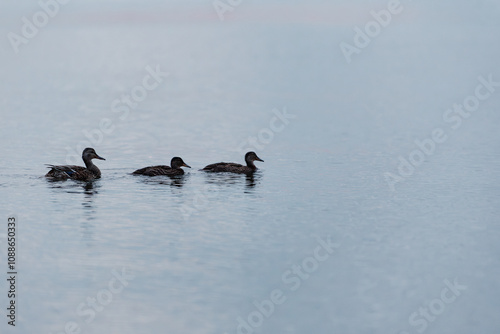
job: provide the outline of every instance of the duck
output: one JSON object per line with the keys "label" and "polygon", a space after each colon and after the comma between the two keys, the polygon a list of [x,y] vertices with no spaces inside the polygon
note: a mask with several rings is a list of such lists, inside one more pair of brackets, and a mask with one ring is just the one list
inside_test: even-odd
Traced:
{"label": "duck", "polygon": [[182,175],[186,172],[180,167],[192,168],[184,162],[181,157],[173,157],[170,166],[161,165],[146,167],[135,171],[131,174],[138,175],[152,176],[165,175],[171,176]]}
{"label": "duck", "polygon": [[101,172],[97,166],[93,164],[92,159],[107,160],[104,158],[99,156],[93,148],[85,148],[82,153],[82,158],[85,164],[85,167],[78,166],[72,165],[59,165],[61,166],[47,164],[50,171],[44,176],[49,178],[63,180],[70,179],[82,181],[91,181],[95,179],[99,179],[101,176]]}
{"label": "duck", "polygon": [[260,159],[255,152],[251,151],[251,152],[246,153],[245,157],[246,167],[240,164],[234,163],[227,163],[223,162],[211,164],[205,167],[200,171],[213,172],[226,172],[244,174],[250,174],[254,173],[257,169],[254,163],[256,161],[264,162],[264,160]]}

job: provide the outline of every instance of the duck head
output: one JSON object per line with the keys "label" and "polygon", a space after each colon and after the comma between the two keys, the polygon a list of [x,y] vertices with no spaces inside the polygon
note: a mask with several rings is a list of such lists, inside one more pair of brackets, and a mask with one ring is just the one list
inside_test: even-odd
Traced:
{"label": "duck head", "polygon": [[171,161],[171,168],[173,169],[177,169],[181,167],[184,167],[191,168],[190,166],[185,163],[182,159],[183,158],[177,157],[173,157]]}
{"label": "duck head", "polygon": [[253,165],[253,161],[257,161],[264,162],[264,160],[260,159],[256,154],[256,153],[252,151],[247,153],[246,153],[245,157],[245,161],[246,161],[248,165],[248,163],[252,163]]}
{"label": "duck head", "polygon": [[93,148],[85,148],[82,154],[82,159],[85,161],[89,161],[93,159],[106,160],[97,154]]}

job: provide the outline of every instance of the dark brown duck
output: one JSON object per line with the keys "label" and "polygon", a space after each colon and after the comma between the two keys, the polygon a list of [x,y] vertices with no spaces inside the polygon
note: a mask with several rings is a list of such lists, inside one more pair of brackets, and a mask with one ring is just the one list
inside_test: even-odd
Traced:
{"label": "dark brown duck", "polygon": [[77,166],[73,165],[63,165],[59,166],[53,165],[48,165],[51,170],[44,176],[50,178],[63,180],[70,179],[82,181],[90,181],[101,177],[101,173],[98,167],[93,164],[92,159],[106,160],[97,154],[93,148],[85,148],[82,154],[82,158],[84,162],[86,167]]}
{"label": "dark brown duck", "polygon": [[250,174],[256,171],[257,167],[255,166],[254,161],[258,161],[265,162],[257,156],[255,152],[248,152],[245,156],[246,167],[240,164],[220,162],[220,163],[211,164],[203,168],[202,171],[211,172],[225,172],[245,174]]}
{"label": "dark brown duck", "polygon": [[184,175],[184,170],[180,168],[183,167],[192,168],[185,163],[180,157],[174,157],[171,161],[171,166],[160,165],[147,167],[135,171],[131,174],[138,175],[152,176],[165,175],[171,176],[180,175]]}

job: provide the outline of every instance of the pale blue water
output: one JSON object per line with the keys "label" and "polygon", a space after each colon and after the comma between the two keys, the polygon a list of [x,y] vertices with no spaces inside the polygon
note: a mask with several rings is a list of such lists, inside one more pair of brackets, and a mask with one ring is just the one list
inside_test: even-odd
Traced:
{"label": "pale blue water", "polygon": [[[66,332],[97,333],[496,333],[498,329],[499,254],[499,125],[500,87],[479,92],[491,94],[466,118],[442,119],[447,109],[473,95],[482,78],[500,83],[498,5],[491,0],[475,5],[458,2],[401,2],[406,9],[348,64],[339,48],[340,42],[353,43],[353,28],[371,20],[370,11],[386,8],[386,2],[257,2],[243,1],[225,22],[219,21],[211,2],[195,2],[187,7],[178,2],[111,2],[70,3],[16,54],[6,38],[1,39],[1,91],[0,230],[2,271],[5,275],[7,217],[17,216],[19,240],[18,321],[15,329],[2,320],[0,333],[57,333]],[[77,157],[89,143],[107,161],[95,161],[104,177],[92,183],[46,181],[44,164],[83,163]],[[206,175],[198,170],[207,164],[222,161],[242,162],[247,149],[253,149],[265,161],[253,178],[237,175]],[[398,175],[399,156],[409,160],[420,141],[431,138],[434,130],[441,129],[440,141],[412,174],[390,188],[386,174]],[[183,178],[138,177],[128,174],[145,165],[168,164],[173,156],[181,156],[191,167]],[[21,31],[23,15],[31,16],[40,8],[36,2],[22,5],[2,4],[0,36]],[[155,68],[167,74],[133,109],[112,102],[126,94],[138,93],[145,77]],[[8,302],[6,281],[2,279],[0,300],[4,311]],[[329,238],[335,246],[323,246]]]}

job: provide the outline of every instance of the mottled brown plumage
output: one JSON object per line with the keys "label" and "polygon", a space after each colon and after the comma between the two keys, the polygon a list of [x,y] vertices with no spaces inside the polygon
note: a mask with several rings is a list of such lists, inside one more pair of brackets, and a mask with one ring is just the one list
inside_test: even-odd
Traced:
{"label": "mottled brown plumage", "polygon": [[58,166],[52,165],[48,165],[51,170],[44,176],[54,179],[58,179],[63,180],[70,179],[82,181],[90,181],[101,177],[101,173],[98,167],[93,164],[92,159],[106,160],[97,154],[93,148],[86,148],[82,154],[82,158],[84,162],[86,167],[77,166],[73,165],[64,165]]}
{"label": "mottled brown plumage", "polygon": [[254,161],[258,161],[265,162],[257,156],[255,152],[248,152],[245,156],[245,161],[247,165],[245,166],[235,163],[228,163],[222,162],[208,165],[202,169],[202,171],[211,172],[225,172],[245,174],[250,174],[256,171],[257,167],[254,165]]}
{"label": "mottled brown plumage", "polygon": [[167,175],[167,176],[184,175],[184,170],[180,168],[182,167],[192,168],[185,163],[180,157],[174,157],[171,161],[171,167],[169,166],[162,165],[146,167],[135,171],[131,174],[138,175],[152,176]]}

